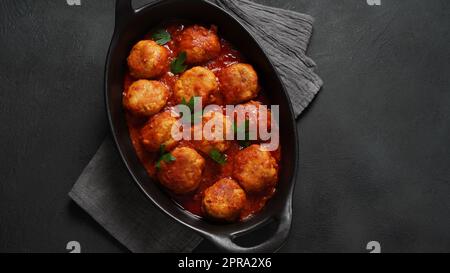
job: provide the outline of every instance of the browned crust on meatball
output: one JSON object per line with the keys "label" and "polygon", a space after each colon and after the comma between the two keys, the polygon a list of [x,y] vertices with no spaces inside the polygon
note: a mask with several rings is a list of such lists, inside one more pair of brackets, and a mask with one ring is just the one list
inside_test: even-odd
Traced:
{"label": "browned crust on meatball", "polygon": [[158,172],[158,177],[161,184],[174,193],[181,195],[188,194],[194,192],[199,186],[202,178],[202,174],[205,166],[205,159],[193,149],[186,147],[181,147],[175,149],[171,154],[176,160],[173,162],[161,162],[161,166]]}
{"label": "browned crust on meatball", "polygon": [[276,185],[278,178],[278,165],[276,161],[272,156],[270,152],[261,150],[260,145],[253,145],[239,152],[234,159],[234,163],[233,176],[248,193],[253,193],[260,192]]}
{"label": "browned crust on meatball", "polygon": [[260,90],[257,73],[251,65],[239,63],[230,66],[224,69],[220,72],[219,77],[221,88],[222,95],[223,95],[227,104],[237,104],[242,103],[248,101],[257,97]]}
{"label": "browned crust on meatball", "polygon": [[135,115],[141,116],[145,116],[149,117],[158,113],[165,107],[169,98],[170,93],[166,85],[158,81],[138,80],[132,84],[126,92],[123,99],[123,103],[126,109]]}
{"label": "browned crust on meatball", "polygon": [[232,222],[238,219],[246,203],[246,194],[236,181],[227,178],[225,179],[221,179],[205,191],[202,203],[202,211],[210,218],[221,221]]}
{"label": "browned crust on meatball", "polygon": [[168,70],[169,60],[169,51],[165,47],[161,46],[155,42],[150,40],[144,40],[137,43],[133,48],[127,60],[130,72],[130,75],[138,79],[148,79],[155,78],[160,76]]}
{"label": "browned crust on meatball", "polygon": [[186,28],[182,33],[180,37],[178,45],[180,51],[183,51],[187,53],[186,64],[201,64],[218,57],[221,51],[221,45],[220,40],[217,34],[217,30],[214,26],[210,29],[197,25],[195,25]]}
{"label": "browned crust on meatball", "polygon": [[174,94],[177,103],[182,103],[183,99],[189,102],[192,97],[201,97],[203,105],[205,105],[214,100],[213,96],[217,92],[219,88],[219,84],[217,79],[214,73],[210,70],[206,68],[202,67],[194,67],[183,74],[177,81],[175,85]]}
{"label": "browned crust on meatball", "polygon": [[146,125],[141,129],[141,141],[147,151],[152,152],[156,152],[160,151],[162,145],[166,151],[170,151],[177,146],[178,142],[173,139],[172,134],[172,129],[174,125],[178,122],[177,118],[172,116],[171,112],[167,111],[156,115],[150,119]]}

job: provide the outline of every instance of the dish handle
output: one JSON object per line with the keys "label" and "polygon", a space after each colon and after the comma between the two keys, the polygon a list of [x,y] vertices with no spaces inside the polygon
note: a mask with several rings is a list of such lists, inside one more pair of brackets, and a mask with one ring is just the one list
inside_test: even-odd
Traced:
{"label": "dish handle", "polygon": [[135,11],[132,6],[132,0],[116,0],[115,21],[115,30],[117,31],[121,28],[125,26],[131,16],[132,17],[135,13]]}
{"label": "dish handle", "polygon": [[283,209],[273,215],[268,221],[273,220],[277,221],[277,230],[272,236],[272,237],[257,246],[247,247],[240,246],[233,241],[237,238],[243,236],[254,230],[246,231],[233,234],[214,234],[206,233],[202,235],[208,239],[220,249],[227,252],[236,253],[272,253],[278,251],[283,246],[289,235],[292,222],[292,200],[289,200]]}

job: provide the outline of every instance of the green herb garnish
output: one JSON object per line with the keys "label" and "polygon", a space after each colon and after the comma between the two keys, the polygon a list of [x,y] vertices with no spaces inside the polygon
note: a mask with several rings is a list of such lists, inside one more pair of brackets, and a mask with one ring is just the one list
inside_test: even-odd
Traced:
{"label": "green herb garnish", "polygon": [[244,148],[247,148],[251,146],[251,142],[247,140],[243,141],[238,141],[239,145]]}
{"label": "green herb garnish", "polygon": [[217,163],[221,165],[225,165],[227,163],[227,159],[226,156],[219,151],[215,149],[211,151],[209,155],[212,160],[213,160]]}
{"label": "green herb garnish", "polygon": [[201,97],[192,97],[188,103],[184,97],[182,100],[182,105],[184,105],[188,107],[192,113],[190,117],[189,116],[183,117],[183,123],[191,123],[194,125],[198,123],[202,120],[203,115],[203,111],[195,112],[195,108],[197,101],[201,101]]}
{"label": "green herb garnish", "polygon": [[152,38],[154,41],[160,45],[164,45],[171,41],[171,36],[169,32],[168,32],[164,29],[159,29],[152,34]]}
{"label": "green herb garnish", "polygon": [[183,72],[187,69],[187,65],[185,65],[185,63],[187,56],[186,52],[181,52],[176,59],[173,60],[171,64],[171,72],[174,74],[179,74]]}
{"label": "green herb garnish", "polygon": [[188,107],[191,111],[192,113],[195,109],[195,105],[196,97],[192,97],[188,103],[184,97],[182,100],[182,105],[184,105]]}
{"label": "green herb garnish", "polygon": [[163,143],[162,145],[160,145],[159,155],[162,156],[166,153],[166,147]]}
{"label": "green herb garnish", "polygon": [[165,146],[166,145],[161,145],[159,155],[160,153],[160,158],[157,162],[156,164],[156,168],[159,169],[161,168],[161,162],[170,163],[176,161],[176,158],[170,153],[166,153]]}
{"label": "green herb garnish", "polygon": [[192,114],[191,119],[193,125],[197,124],[201,122],[203,117],[203,111],[199,111],[201,112],[194,112],[196,113]]}
{"label": "green herb garnish", "polygon": [[250,121],[248,120],[246,120],[244,124],[244,126],[237,126],[236,122],[234,125],[234,131],[235,133],[238,137],[243,134],[245,135],[245,139],[243,140],[239,140],[238,142],[241,147],[246,148],[250,146],[251,145],[250,136]]}
{"label": "green herb garnish", "polygon": [[243,126],[238,126],[237,123],[234,123],[234,130],[235,134],[244,133],[249,131],[250,123],[250,122],[251,121],[247,120],[245,121]]}

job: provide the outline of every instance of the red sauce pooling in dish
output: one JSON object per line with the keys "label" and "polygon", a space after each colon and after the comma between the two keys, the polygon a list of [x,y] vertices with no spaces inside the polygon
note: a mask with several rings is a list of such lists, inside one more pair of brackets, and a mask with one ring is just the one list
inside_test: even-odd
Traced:
{"label": "red sauce pooling in dish", "polygon": [[[181,196],[174,194],[167,190],[166,191],[172,198],[178,204],[188,211],[203,218],[202,205],[203,192],[217,181],[223,178],[231,178],[233,171],[233,163],[235,155],[242,149],[237,141],[233,141],[229,149],[224,153],[227,158],[227,163],[222,166],[218,164],[208,157],[204,157],[206,164],[202,177],[201,184],[195,193]],[[140,118],[127,113],[127,121],[132,142],[138,156],[149,175],[157,181],[156,176],[156,163],[158,155],[155,153],[150,153],[146,151],[141,143],[140,132],[149,118]],[[227,41],[221,38],[221,51],[219,56],[215,59],[203,65],[205,67],[211,70],[217,77],[221,70],[231,65],[238,63],[245,63],[245,58]],[[241,221],[261,211],[268,201],[274,194],[276,190],[275,186],[261,193],[255,194],[247,194],[247,201],[243,210],[240,216]],[[164,46],[170,51],[170,61],[174,60],[178,55],[176,44],[185,25],[177,23],[165,25],[165,29],[171,34],[172,40]],[[180,75],[174,75],[170,71],[166,71],[163,76],[157,79],[165,84],[169,89],[171,96],[165,110],[168,110],[177,105],[172,95],[175,84]],[[124,82],[124,90],[127,90],[132,83],[137,80],[127,73]],[[268,101],[264,94],[264,89],[256,100],[266,104]],[[186,141],[182,141],[179,146],[194,147],[191,143]],[[272,154],[279,162],[280,157],[280,149]],[[144,39],[151,39],[151,32],[144,37]],[[222,105],[219,97],[217,104]]]}

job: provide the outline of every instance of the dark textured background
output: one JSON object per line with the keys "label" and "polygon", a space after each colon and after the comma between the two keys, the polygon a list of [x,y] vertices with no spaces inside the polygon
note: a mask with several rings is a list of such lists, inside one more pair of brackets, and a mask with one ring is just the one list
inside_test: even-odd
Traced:
{"label": "dark textured background", "polygon": [[[380,7],[367,6],[366,0],[282,0],[260,0],[256,2],[308,13],[316,18],[315,31],[308,54],[318,63],[318,72],[326,84],[320,95],[299,122],[301,153],[300,177],[296,189],[293,230],[283,252],[365,252],[366,243],[373,240],[380,241],[384,252],[450,251],[450,2],[445,0],[383,0]],[[0,155],[0,252],[65,252],[66,242],[74,240],[81,242],[83,252],[120,252],[127,251],[86,214],[69,200],[67,193],[108,132],[102,89],[104,63],[113,28],[114,14],[114,0],[82,0],[82,7],[69,7],[64,0],[1,0],[0,5]],[[207,242],[200,246],[200,251],[212,250]],[[149,1],[135,1],[136,7]]]}

